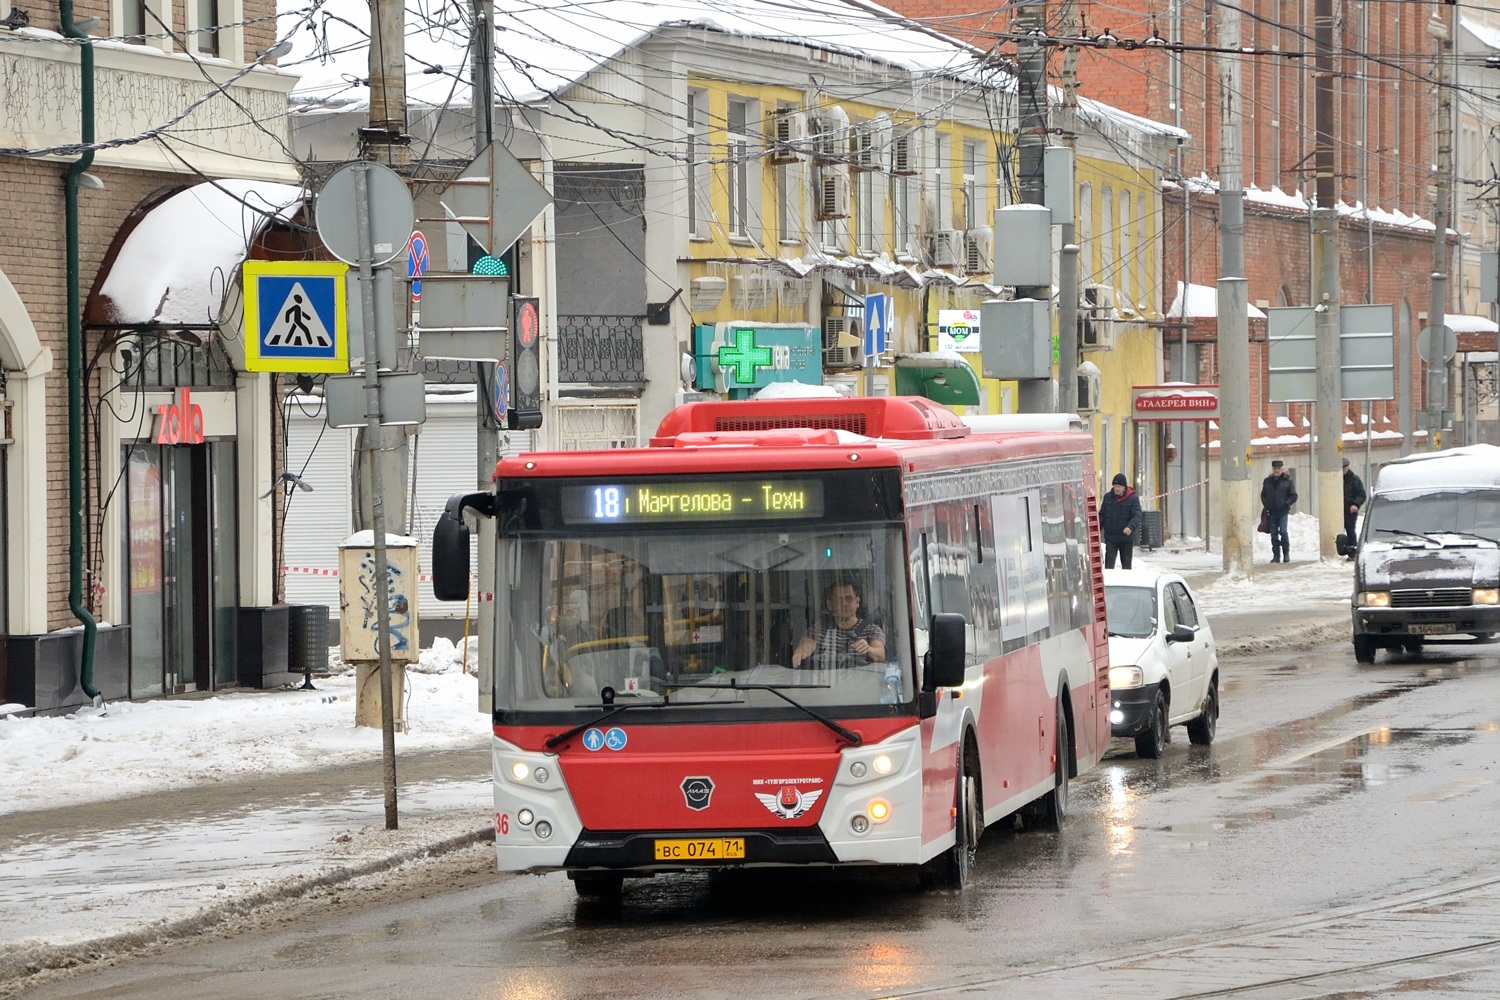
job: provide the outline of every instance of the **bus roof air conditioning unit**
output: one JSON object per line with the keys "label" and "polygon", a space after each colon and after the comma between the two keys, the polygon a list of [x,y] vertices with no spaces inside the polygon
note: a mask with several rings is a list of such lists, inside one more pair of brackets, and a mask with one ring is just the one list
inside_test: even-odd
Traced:
{"label": "bus roof air conditioning unit", "polygon": [[855,368],[861,367],[864,363],[862,329],[857,318],[842,316],[830,316],[823,319],[823,366],[825,370]]}
{"label": "bus roof air conditioning unit", "polygon": [[966,273],[973,275],[990,273],[992,269],[991,254],[993,239],[993,230],[989,227],[979,227],[965,232],[965,261],[964,266]]}
{"label": "bus roof air conditioning unit", "polygon": [[830,165],[822,168],[819,172],[818,200],[816,206],[816,218],[820,220],[832,220],[849,218],[849,180],[846,167],[842,165]]}
{"label": "bus roof air conditioning unit", "polygon": [[957,267],[963,262],[963,232],[956,230],[941,230],[931,234],[930,252],[935,267]]}
{"label": "bus roof air conditioning unit", "polygon": [[784,108],[776,111],[773,116],[773,140],[769,158],[770,162],[779,164],[797,162],[807,135],[807,119],[800,111],[790,108]]}

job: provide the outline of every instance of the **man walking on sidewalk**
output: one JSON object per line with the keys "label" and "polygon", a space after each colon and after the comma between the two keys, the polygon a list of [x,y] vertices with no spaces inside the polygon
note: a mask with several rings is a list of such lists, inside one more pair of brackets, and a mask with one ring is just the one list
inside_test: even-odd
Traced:
{"label": "man walking on sidewalk", "polygon": [[1290,510],[1298,498],[1293,482],[1285,473],[1283,460],[1274,459],[1271,474],[1264,479],[1261,492],[1262,505],[1269,513],[1269,518],[1273,563],[1289,562],[1289,545],[1288,522]]}
{"label": "man walking on sidewalk", "polygon": [[1132,569],[1133,546],[1142,522],[1142,511],[1139,499],[1122,472],[1113,477],[1111,489],[1101,499],[1099,511],[1100,530],[1105,542],[1105,567],[1113,570],[1118,553],[1122,569]]}
{"label": "man walking on sidewalk", "polygon": [[[1342,458],[1344,521],[1346,544],[1350,546],[1354,544],[1358,513],[1368,497],[1362,480],[1351,470],[1349,458]],[[1352,561],[1355,557],[1351,549],[1346,558]]]}

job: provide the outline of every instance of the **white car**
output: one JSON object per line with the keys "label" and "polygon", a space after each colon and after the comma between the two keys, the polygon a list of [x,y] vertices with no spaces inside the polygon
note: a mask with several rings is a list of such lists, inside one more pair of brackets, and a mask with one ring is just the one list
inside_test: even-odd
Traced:
{"label": "white car", "polygon": [[1199,612],[1187,582],[1179,575],[1142,570],[1104,570],[1110,666],[1111,706],[1110,720],[1114,737],[1133,738],[1139,757],[1158,758],[1163,754],[1170,726],[1185,725],[1192,744],[1209,745],[1214,739],[1219,711],[1219,670],[1211,629]]}

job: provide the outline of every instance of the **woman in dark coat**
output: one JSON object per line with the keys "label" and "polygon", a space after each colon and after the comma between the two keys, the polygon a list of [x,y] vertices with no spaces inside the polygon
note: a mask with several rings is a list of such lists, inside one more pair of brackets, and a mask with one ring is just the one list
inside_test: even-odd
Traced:
{"label": "woman in dark coat", "polygon": [[1105,568],[1114,569],[1117,553],[1123,570],[1132,568],[1133,547],[1142,523],[1142,510],[1138,495],[1129,485],[1124,473],[1118,473],[1113,477],[1111,489],[1101,500],[1099,510],[1100,529],[1105,543]]}

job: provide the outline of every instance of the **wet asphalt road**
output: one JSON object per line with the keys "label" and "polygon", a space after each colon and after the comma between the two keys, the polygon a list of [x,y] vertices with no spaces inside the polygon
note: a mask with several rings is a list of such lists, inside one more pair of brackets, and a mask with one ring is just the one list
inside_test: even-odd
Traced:
{"label": "wet asphalt road", "polygon": [[447,862],[426,886],[391,895],[353,888],[253,933],[177,945],[150,956],[42,987],[27,995],[42,997],[544,998],[985,996],[1496,997],[1500,988],[1500,645],[1432,646],[1426,655],[1357,667],[1346,641],[1289,656],[1265,654],[1226,660],[1218,738],[1212,748],[1191,747],[1179,728],[1161,761],[1137,760],[1127,742],[1073,787],[1072,816],[1060,835],[990,828],[981,846],[977,877],[965,893],[920,893],[906,873],[759,873],[731,879],[679,874],[628,886],[620,904],[580,904],[564,876],[498,877],[487,849]]}

